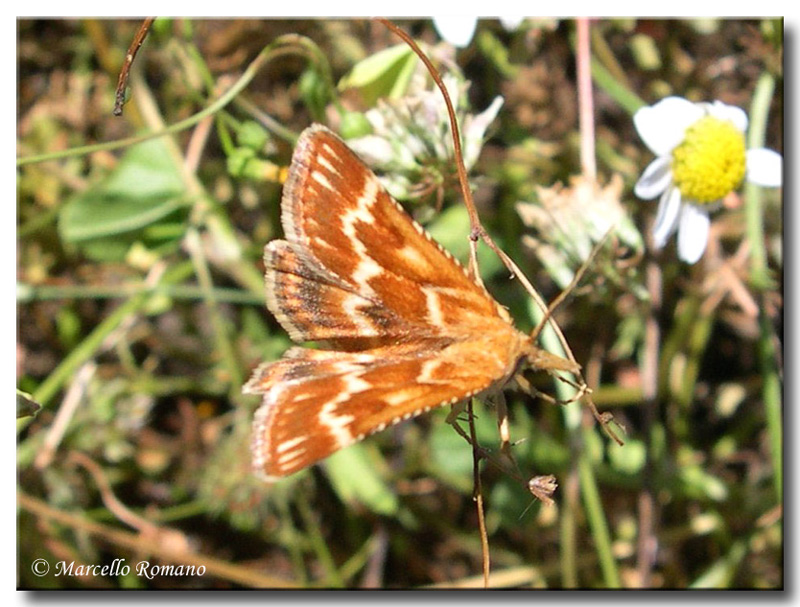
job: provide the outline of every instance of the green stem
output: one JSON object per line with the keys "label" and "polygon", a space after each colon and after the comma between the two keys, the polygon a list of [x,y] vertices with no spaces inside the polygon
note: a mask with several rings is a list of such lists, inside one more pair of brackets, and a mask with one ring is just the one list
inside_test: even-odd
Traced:
{"label": "green stem", "polygon": [[[38,285],[26,283],[17,283],[17,304],[29,303],[35,301],[62,300],[62,299],[77,300],[125,299],[141,293],[164,296],[180,300],[196,300],[205,298],[205,291],[198,286],[185,284],[151,286],[144,284],[132,284],[115,287],[88,285]],[[240,289],[216,287],[212,289],[216,301],[245,305],[263,305],[263,287],[256,292],[244,291]]]}
{"label": "green stem", "polygon": [[576,517],[578,494],[577,487],[573,487],[576,473],[575,469],[570,469],[569,476],[564,486],[564,500],[559,522],[560,546],[560,562],[561,582],[563,589],[573,589],[578,587],[577,544],[577,524]]}
{"label": "green stem", "polygon": [[616,562],[613,555],[611,539],[593,468],[589,459],[588,455],[582,454],[578,463],[581,490],[587,515],[598,555],[606,588],[620,588],[621,584]]}
{"label": "green stem", "polygon": [[730,589],[732,584],[736,578],[736,574],[747,556],[748,550],[747,541],[740,540],[733,543],[729,551],[717,560],[699,577],[693,581],[689,587],[691,589]]}
{"label": "green stem", "polygon": [[288,503],[285,499],[275,499],[275,508],[278,510],[280,522],[280,528],[286,536],[286,541],[282,542],[285,550],[288,552],[292,567],[298,586],[303,587],[308,587],[308,578],[303,551],[304,539],[295,525]]}
{"label": "green stem", "polygon": [[[141,309],[147,298],[147,294],[143,292],[125,301],[103,320],[56,368],[40,385],[32,395],[33,399],[44,407],[48,405],[52,399],[66,382],[70,378],[75,374],[80,366],[95,355],[105,339],[126,320]],[[26,418],[29,422],[32,418]]]}
{"label": "green stem", "polygon": [[308,538],[319,560],[326,577],[323,585],[338,588],[343,588],[345,584],[336,566],[333,556],[330,551],[318,522],[304,493],[300,492],[298,495],[297,504],[298,510],[308,533]]}
{"label": "green stem", "polygon": [[100,151],[107,151],[122,148],[154,138],[176,133],[191,127],[222,109],[246,88],[262,67],[269,61],[283,54],[299,49],[307,54],[316,61],[326,79],[332,80],[329,67],[318,47],[307,38],[294,34],[288,34],[278,38],[264,48],[258,56],[252,61],[239,79],[217,100],[201,111],[164,129],[128,138],[54,152],[17,158],[17,166],[84,155]]}
{"label": "green stem", "polygon": [[704,356],[710,343],[715,322],[715,308],[703,312],[702,304],[697,314],[692,321],[686,345],[686,364],[682,375],[681,390],[676,396],[679,404],[683,407],[687,414],[695,397],[698,380]]}
{"label": "green stem", "polygon": [[[595,472],[588,452],[582,446],[578,438],[583,438],[583,443],[587,442],[585,434],[593,432],[595,428],[588,426],[582,429],[582,409],[580,403],[576,402],[562,407],[566,426],[570,435],[576,439],[573,443],[573,451],[578,459],[578,470],[581,492],[588,517],[589,524],[601,566],[606,586],[610,588],[619,588],[621,584],[616,562],[613,557],[610,534],[599,493]],[[540,338],[543,347],[551,353],[563,356],[564,351],[554,331],[547,325],[541,333]],[[556,393],[561,400],[567,400],[574,395],[575,390],[563,382],[556,381]],[[531,302],[529,309],[534,321],[541,317],[541,311]],[[575,542],[575,537],[570,534],[568,529],[563,529],[562,542]],[[575,550],[574,545],[562,545],[562,550]],[[562,570],[570,565],[562,562]]]}
{"label": "green stem", "polygon": [[196,228],[190,227],[187,233],[186,242],[200,286],[206,306],[209,311],[217,349],[228,372],[231,384],[231,389],[236,391],[238,396],[239,387],[243,382],[241,368],[237,361],[235,349],[230,338],[232,332],[222,315],[215,294],[208,262],[203,252],[203,248]]}
{"label": "green stem", "polygon": [[614,77],[611,72],[604,67],[597,59],[592,59],[591,68],[592,77],[596,85],[608,94],[622,107],[631,114],[635,112],[646,104],[641,98]]}
{"label": "green stem", "polygon": [[[760,186],[748,182],[745,187],[745,209],[747,237],[751,247],[751,282],[757,289],[764,289],[770,287],[772,282],[768,274],[766,247],[764,235],[762,193]],[[768,112],[775,86],[774,76],[765,72],[759,79],[755,88],[750,113],[750,119],[748,137],[748,149],[760,148],[764,146]]]}
{"label": "green stem", "polygon": [[774,473],[774,482],[777,501],[782,502],[782,476],[783,449],[782,440],[783,436],[782,425],[782,392],[781,381],[776,361],[775,343],[773,339],[773,328],[766,315],[762,312],[759,319],[760,335],[758,344],[759,360],[763,381],[763,396],[771,456]]}
{"label": "green stem", "polygon": [[[774,483],[777,500],[782,501],[782,458],[783,454],[782,435],[782,401],[780,371],[778,367],[774,329],[763,305],[760,306],[758,352],[763,385],[762,391],[772,461],[774,472]],[[748,183],[745,189],[745,207],[747,236],[751,246],[751,283],[754,288],[762,291],[775,286],[770,276],[767,259],[767,248],[765,242],[762,191],[758,185]],[[767,118],[775,87],[775,77],[766,71],[759,79],[755,87],[751,109],[748,137],[748,149],[761,148],[765,144]]]}
{"label": "green stem", "polygon": [[[142,291],[124,302],[102,321],[95,328],[82,342],[68,354],[58,366],[39,386],[32,395],[33,400],[46,407],[67,381],[74,376],[80,366],[94,356],[108,336],[131,316],[139,313],[149,299],[150,291]],[[185,274],[173,271],[166,274],[159,282],[172,282],[185,279]],[[17,425],[18,432],[26,428],[33,418],[28,417],[18,420]]]}

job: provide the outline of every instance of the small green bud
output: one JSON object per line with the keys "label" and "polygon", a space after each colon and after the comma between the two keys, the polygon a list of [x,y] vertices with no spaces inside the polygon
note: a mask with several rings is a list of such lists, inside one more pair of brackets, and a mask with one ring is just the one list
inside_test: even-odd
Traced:
{"label": "small green bud", "polygon": [[245,176],[247,165],[256,159],[256,155],[255,150],[245,147],[237,148],[227,157],[227,165],[228,173],[234,177],[241,178]]}
{"label": "small green bud", "polygon": [[263,150],[269,140],[270,136],[268,132],[259,123],[249,120],[242,123],[237,130],[237,141],[240,146],[257,151]]}

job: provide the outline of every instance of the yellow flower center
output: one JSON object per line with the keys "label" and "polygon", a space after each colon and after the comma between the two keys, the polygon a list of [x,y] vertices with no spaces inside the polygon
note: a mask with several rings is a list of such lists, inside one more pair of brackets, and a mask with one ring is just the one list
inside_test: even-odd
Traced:
{"label": "yellow flower center", "polygon": [[680,191],[683,198],[698,203],[712,203],[722,198],[741,184],[745,175],[746,161],[744,135],[730,122],[706,115],[688,128],[683,142],[673,150],[672,166],[673,180]]}

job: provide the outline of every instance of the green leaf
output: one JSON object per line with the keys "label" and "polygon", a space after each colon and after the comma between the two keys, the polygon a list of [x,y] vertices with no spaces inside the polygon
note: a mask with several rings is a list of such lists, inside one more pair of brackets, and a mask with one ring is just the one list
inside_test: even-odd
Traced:
{"label": "green leaf", "polygon": [[332,96],[324,77],[314,67],[310,67],[302,73],[299,83],[299,88],[300,94],[315,121],[320,121],[324,120],[325,108]]}
{"label": "green leaf", "polygon": [[263,150],[269,141],[269,132],[259,123],[253,120],[246,120],[237,128],[236,133],[237,141],[240,146],[259,152]]}
{"label": "green leaf", "polygon": [[473,465],[473,458],[470,445],[449,425],[438,420],[430,436],[431,463],[434,464],[437,477],[465,492],[471,489]]}
{"label": "green leaf", "polygon": [[694,589],[729,589],[736,578],[736,575],[747,555],[747,545],[742,539],[733,543],[727,554],[718,559],[702,574],[690,584],[689,588]]}
{"label": "green leaf", "polygon": [[362,443],[357,443],[330,456],[325,462],[325,467],[332,486],[343,502],[350,504],[357,503],[362,504],[377,514],[392,516],[396,515],[399,510],[399,503],[395,494],[378,473],[366,446]]}
{"label": "green leaf", "polygon": [[714,501],[721,502],[727,499],[729,495],[729,491],[725,483],[720,479],[708,472],[698,465],[690,465],[680,468],[679,475],[683,485],[683,490],[691,499],[709,499]]}
{"label": "green leaf", "polygon": [[490,499],[491,508],[487,514],[487,521],[502,525],[502,521],[529,521],[536,516],[536,512],[543,506],[530,492],[518,482],[510,477],[504,475],[494,486],[491,490]]}
{"label": "green leaf", "polygon": [[[466,208],[463,204],[455,204],[441,211],[437,217],[425,227],[432,237],[445,248],[464,265],[468,265],[469,257],[469,241],[470,228],[469,217]],[[499,258],[481,241],[478,245],[478,262],[482,277],[485,279],[503,269],[503,265]]]}
{"label": "green leaf", "polygon": [[[64,242],[79,245],[90,255],[98,255],[104,259],[118,259],[136,239],[146,239],[146,228],[159,224],[174,222],[179,212],[187,209],[186,192],[182,178],[163,140],[153,139],[129,148],[105,180],[72,198],[63,208],[59,217],[59,231]],[[181,234],[172,231],[173,238]],[[177,220],[182,224],[182,216]]]}
{"label": "green leaf", "polygon": [[416,65],[416,56],[406,44],[399,44],[369,56],[355,65],[350,72],[341,79],[338,85],[339,91],[351,88],[358,89],[366,105],[373,106],[378,99],[383,97],[400,98],[405,92]]}

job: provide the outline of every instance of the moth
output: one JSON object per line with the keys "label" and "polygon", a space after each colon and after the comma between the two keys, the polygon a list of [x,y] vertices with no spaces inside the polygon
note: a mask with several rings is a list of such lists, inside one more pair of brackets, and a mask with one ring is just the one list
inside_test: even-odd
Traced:
{"label": "moth", "polygon": [[312,125],[303,132],[296,145],[282,197],[281,220],[286,239],[268,242],[264,254],[267,307],[296,343],[317,342],[321,349],[291,347],[280,360],[259,366],[243,389],[245,393],[264,395],[254,419],[252,444],[253,467],[269,481],[292,474],[365,437],[427,411],[498,389],[524,368],[575,371],[579,366],[536,347],[531,337],[515,329],[507,311],[387,193],[376,176],[340,138],[323,126]]}

